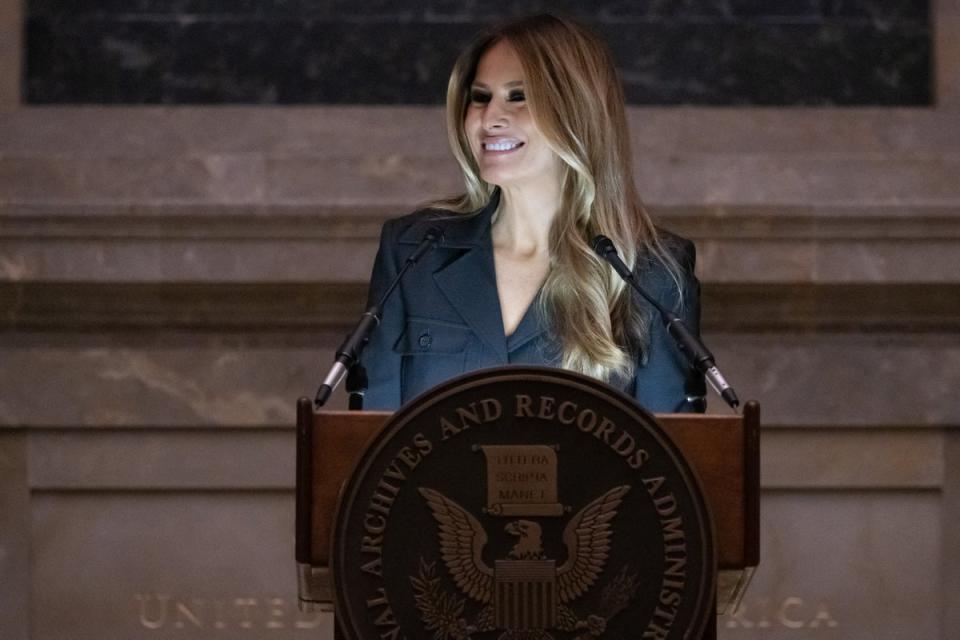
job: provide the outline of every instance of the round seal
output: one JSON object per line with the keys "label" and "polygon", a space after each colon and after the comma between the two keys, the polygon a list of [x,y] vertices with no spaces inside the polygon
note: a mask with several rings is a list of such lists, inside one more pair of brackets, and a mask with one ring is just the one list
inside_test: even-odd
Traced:
{"label": "round seal", "polygon": [[331,564],[335,588],[337,624],[348,640],[434,638],[444,639],[495,638],[501,640],[620,637],[665,639],[699,637],[709,616],[714,616],[715,566],[711,519],[694,473],[651,415],[628,397],[595,380],[566,371],[539,367],[506,367],[467,374],[434,388],[396,413],[368,445],[340,495],[332,542]]}

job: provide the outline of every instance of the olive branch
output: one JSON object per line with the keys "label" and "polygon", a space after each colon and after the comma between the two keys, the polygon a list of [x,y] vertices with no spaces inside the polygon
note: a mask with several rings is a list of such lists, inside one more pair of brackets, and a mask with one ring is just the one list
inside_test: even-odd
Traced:
{"label": "olive branch", "polygon": [[578,628],[587,627],[587,631],[577,636],[576,640],[587,640],[601,637],[606,630],[606,624],[626,607],[636,594],[639,585],[638,574],[627,574],[627,569],[625,565],[613,580],[605,586],[602,592],[599,609],[595,615],[589,616],[587,621],[578,624]]}
{"label": "olive branch", "polygon": [[599,614],[607,620],[611,619],[626,607],[636,594],[639,585],[638,574],[626,575],[627,568],[625,565],[614,579],[604,587],[601,597]]}
{"label": "olive branch", "polygon": [[410,578],[414,593],[415,604],[428,631],[433,631],[434,640],[468,640],[469,634],[467,622],[462,616],[465,605],[465,600],[441,589],[441,579],[436,576],[436,562],[426,562],[421,556],[419,564],[419,576]]}

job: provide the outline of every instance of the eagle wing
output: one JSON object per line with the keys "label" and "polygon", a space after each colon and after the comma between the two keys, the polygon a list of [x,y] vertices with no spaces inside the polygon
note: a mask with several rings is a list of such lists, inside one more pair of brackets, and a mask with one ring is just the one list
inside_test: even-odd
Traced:
{"label": "eagle wing", "polygon": [[631,489],[627,484],[613,488],[587,505],[569,522],[564,531],[563,537],[568,553],[566,561],[557,569],[557,584],[561,601],[568,602],[580,596],[596,581],[603,569],[609,555],[611,532],[610,521],[615,517],[623,496]]}
{"label": "eagle wing", "polygon": [[470,597],[484,604],[491,602],[494,581],[492,569],[483,563],[482,553],[488,538],[477,519],[455,502],[437,491],[422,486],[418,491],[426,500],[439,526],[439,534],[441,555],[457,586]]}

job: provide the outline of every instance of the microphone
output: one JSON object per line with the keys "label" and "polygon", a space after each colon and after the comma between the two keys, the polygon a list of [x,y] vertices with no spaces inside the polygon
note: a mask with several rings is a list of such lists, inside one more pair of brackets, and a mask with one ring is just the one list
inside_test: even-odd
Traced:
{"label": "microphone", "polygon": [[733,388],[727,383],[714,362],[714,357],[698,337],[694,335],[678,316],[665,308],[642,288],[636,280],[632,271],[619,256],[616,248],[611,239],[603,235],[597,235],[594,240],[593,247],[597,254],[610,264],[619,275],[659,312],[665,326],[677,342],[680,349],[687,357],[691,365],[703,375],[714,389],[734,411],[739,405],[739,400]]}
{"label": "microphone", "polygon": [[403,266],[379,300],[364,312],[356,326],[337,350],[334,363],[316,394],[314,402],[317,409],[323,406],[351,368],[358,362],[372,332],[380,324],[382,308],[399,283],[406,271],[428,252],[442,242],[443,232],[437,225],[428,228],[418,246],[406,259]]}

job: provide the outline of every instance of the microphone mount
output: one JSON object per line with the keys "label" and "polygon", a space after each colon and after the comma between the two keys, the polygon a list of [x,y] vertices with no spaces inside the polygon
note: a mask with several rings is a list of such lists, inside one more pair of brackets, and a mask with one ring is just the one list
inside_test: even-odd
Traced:
{"label": "microphone mount", "polygon": [[427,253],[434,248],[442,241],[443,233],[441,227],[433,226],[428,228],[418,246],[406,259],[402,267],[378,301],[364,312],[353,331],[349,334],[337,350],[334,363],[317,392],[314,402],[316,408],[323,407],[349,370],[357,364],[373,330],[379,325],[383,307],[396,288],[406,272]]}
{"label": "microphone mount", "polygon": [[610,264],[619,275],[638,293],[658,311],[665,326],[693,367],[702,374],[714,389],[730,407],[736,410],[739,405],[739,400],[734,390],[726,381],[715,364],[714,357],[699,338],[685,325],[680,317],[664,307],[638,283],[632,271],[621,259],[612,240],[603,235],[597,235],[594,240],[593,247],[597,254]]}

